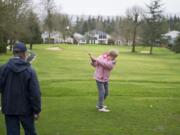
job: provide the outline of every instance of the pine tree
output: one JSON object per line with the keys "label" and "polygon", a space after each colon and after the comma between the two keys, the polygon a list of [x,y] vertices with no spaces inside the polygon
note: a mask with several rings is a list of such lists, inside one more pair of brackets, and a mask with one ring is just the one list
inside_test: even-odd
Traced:
{"label": "pine tree", "polygon": [[148,13],[146,18],[144,27],[144,31],[143,35],[145,43],[148,43],[146,44],[150,45],[150,54],[152,54],[153,50],[153,46],[159,41],[162,33],[162,11],[163,13],[162,8],[161,0],[154,0],[148,5],[147,6],[148,10],[147,14]]}

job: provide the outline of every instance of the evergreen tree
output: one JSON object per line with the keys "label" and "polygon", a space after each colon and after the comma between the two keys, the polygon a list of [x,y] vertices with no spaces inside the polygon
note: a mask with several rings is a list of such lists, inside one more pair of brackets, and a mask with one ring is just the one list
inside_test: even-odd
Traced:
{"label": "evergreen tree", "polygon": [[149,45],[150,45],[150,54],[152,54],[153,50],[153,46],[159,42],[161,37],[162,31],[162,7],[161,0],[154,0],[148,5],[147,6],[148,10],[147,14],[148,13],[146,18],[145,21],[143,37],[145,43]]}
{"label": "evergreen tree", "polygon": [[175,44],[172,49],[174,52],[179,53],[180,53],[180,35],[179,35],[176,40],[175,43]]}

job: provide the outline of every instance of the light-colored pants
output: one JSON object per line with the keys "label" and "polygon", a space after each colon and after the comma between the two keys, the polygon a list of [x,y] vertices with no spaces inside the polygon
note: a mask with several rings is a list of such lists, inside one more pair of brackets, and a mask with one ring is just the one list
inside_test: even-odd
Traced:
{"label": "light-colored pants", "polygon": [[108,95],[108,90],[109,92],[108,87],[108,82],[101,82],[96,80],[98,91],[98,101],[97,105],[100,109],[103,108],[104,102],[104,101]]}

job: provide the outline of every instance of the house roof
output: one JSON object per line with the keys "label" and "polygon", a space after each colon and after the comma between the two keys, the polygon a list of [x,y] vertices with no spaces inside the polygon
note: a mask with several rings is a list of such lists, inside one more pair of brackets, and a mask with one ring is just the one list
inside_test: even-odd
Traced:
{"label": "house roof", "polygon": [[[54,31],[50,33],[50,37],[52,38],[57,38],[62,37],[62,34],[61,33],[57,31]],[[43,32],[41,36],[44,38],[45,38],[49,37],[49,32],[45,31],[44,34]]]}
{"label": "house roof", "polygon": [[102,31],[96,30],[91,30],[93,31],[86,32],[85,35],[86,38],[93,39],[93,40],[96,39],[96,35],[104,35],[109,39],[112,37],[107,33]]}
{"label": "house roof", "polygon": [[76,40],[80,40],[84,39],[84,36],[79,33],[74,33],[73,36]]}
{"label": "house roof", "polygon": [[171,31],[165,34],[163,34],[163,36],[167,37],[176,38],[179,34],[180,36],[180,32],[178,31]]}
{"label": "house roof", "polygon": [[93,31],[89,31],[88,33],[93,35],[97,34],[102,35],[108,35],[108,34],[102,31],[96,30],[91,30]]}

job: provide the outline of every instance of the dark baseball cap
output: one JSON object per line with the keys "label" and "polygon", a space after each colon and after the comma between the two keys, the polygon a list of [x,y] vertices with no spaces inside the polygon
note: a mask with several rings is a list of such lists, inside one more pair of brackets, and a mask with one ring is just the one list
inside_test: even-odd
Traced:
{"label": "dark baseball cap", "polygon": [[19,42],[17,43],[16,43],[13,49],[14,52],[26,52],[27,50],[27,49],[24,43],[20,42]]}

